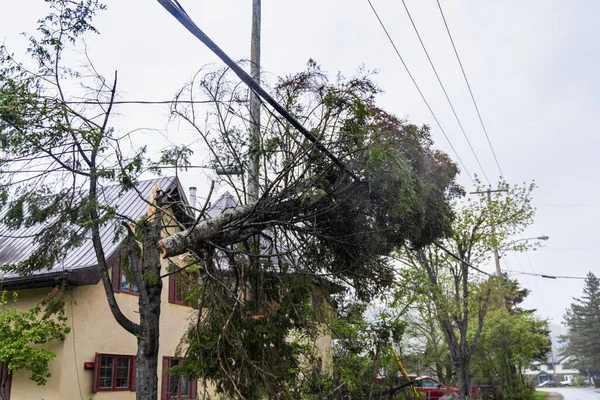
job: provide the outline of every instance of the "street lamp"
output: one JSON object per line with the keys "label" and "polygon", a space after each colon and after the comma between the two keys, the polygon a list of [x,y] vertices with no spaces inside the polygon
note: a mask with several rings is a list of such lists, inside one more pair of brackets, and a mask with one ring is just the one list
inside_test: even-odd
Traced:
{"label": "street lamp", "polygon": [[[512,243],[520,242],[520,241],[539,240],[545,241],[549,240],[549,236],[545,235],[541,236],[528,238],[524,238],[513,241]],[[500,254],[498,258],[500,258],[505,254],[508,249],[503,249],[504,251]]]}

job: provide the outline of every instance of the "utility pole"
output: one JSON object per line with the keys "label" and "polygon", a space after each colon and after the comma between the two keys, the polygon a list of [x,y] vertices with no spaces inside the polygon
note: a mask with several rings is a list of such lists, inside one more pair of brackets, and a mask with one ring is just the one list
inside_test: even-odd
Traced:
{"label": "utility pole", "polygon": [[494,220],[492,211],[491,207],[492,203],[492,196],[491,198],[492,193],[501,192],[506,192],[509,190],[503,189],[492,190],[490,187],[485,192],[481,191],[471,192],[471,194],[487,194],[488,204],[489,209],[490,207],[490,219],[492,238],[494,246],[493,247],[493,252],[496,270],[496,273],[499,277],[502,273],[500,263],[500,259],[498,245],[496,239],[496,232]]}
{"label": "utility pole", "polygon": [[[260,161],[259,157],[260,147],[260,99],[252,90],[250,93],[250,107],[249,158],[248,200],[254,202],[258,200],[259,196],[259,177]],[[250,75],[260,85],[260,76],[261,14],[261,0],[252,0],[252,17],[251,42]]]}

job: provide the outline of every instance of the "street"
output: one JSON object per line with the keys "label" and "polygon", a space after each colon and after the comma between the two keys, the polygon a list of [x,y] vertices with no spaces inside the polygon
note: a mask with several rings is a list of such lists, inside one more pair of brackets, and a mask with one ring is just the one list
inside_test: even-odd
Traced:
{"label": "street", "polygon": [[588,388],[541,388],[537,390],[549,392],[559,393],[564,396],[564,400],[596,400],[600,399],[600,389]]}

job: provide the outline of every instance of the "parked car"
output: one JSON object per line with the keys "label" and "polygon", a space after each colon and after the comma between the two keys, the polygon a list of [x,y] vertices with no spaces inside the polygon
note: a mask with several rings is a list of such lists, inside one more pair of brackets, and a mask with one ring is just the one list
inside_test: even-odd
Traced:
{"label": "parked car", "polygon": [[[409,379],[415,382],[414,386],[417,391],[425,394],[425,398],[429,400],[440,400],[444,395],[458,393],[458,388],[444,385],[434,378],[427,376],[423,376],[409,375]],[[401,376],[395,377],[381,377],[377,378],[376,384],[385,390],[390,390],[402,385],[407,382],[405,378]],[[410,390],[407,387],[405,390]]]}
{"label": "parked car", "polygon": [[536,387],[555,387],[557,386],[555,381],[551,380],[546,380],[548,381],[543,382]]}
{"label": "parked car", "polygon": [[566,379],[568,380],[564,380],[560,382],[559,381],[559,386],[571,386],[573,385],[573,381],[570,379]]}

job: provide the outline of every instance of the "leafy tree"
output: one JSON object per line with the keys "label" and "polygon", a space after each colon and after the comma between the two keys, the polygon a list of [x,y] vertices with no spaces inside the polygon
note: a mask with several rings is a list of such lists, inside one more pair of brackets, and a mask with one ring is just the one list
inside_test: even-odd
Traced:
{"label": "leafy tree", "polygon": [[[305,347],[300,344],[313,337],[319,322],[307,309],[312,289],[323,281],[322,276],[353,289],[353,294],[366,302],[380,293],[392,282],[393,270],[388,254],[396,247],[407,246],[417,249],[451,232],[452,210],[447,198],[461,192],[454,179],[459,171],[446,154],[434,149],[428,128],[408,124],[376,106],[375,97],[379,91],[364,70],[357,77],[330,82],[313,61],[304,72],[281,79],[273,88],[274,95],[312,130],[319,140],[359,177],[358,183],[323,156],[316,145],[297,137],[288,124],[267,112],[261,133],[261,196],[255,203],[245,198],[249,154],[246,132],[248,90],[229,78],[229,70],[202,70],[176,97],[171,107],[172,116],[195,131],[215,168],[233,167],[243,175],[227,178],[239,205],[218,216],[208,214],[208,200],[193,221],[191,214],[179,221],[172,215],[177,205],[157,187],[150,201],[149,215],[134,221],[120,214],[119,209],[102,204],[101,190],[104,185],[117,184],[124,190],[134,190],[141,174],[188,165],[192,150],[179,140],[157,159],[146,155],[144,146],[130,148],[126,145],[133,132],[121,132],[111,126],[117,92],[117,74],[109,81],[89,65],[85,72],[64,65],[64,51],[78,49],[85,34],[97,33],[90,20],[105,7],[96,1],[47,0],[53,11],[39,22],[39,37],[31,36],[28,62],[21,62],[3,47],[0,56],[0,170],[0,204],[5,212],[3,222],[13,229],[47,223],[34,237],[37,247],[25,261],[4,268],[24,275],[56,265],[67,252],[91,237],[103,286],[112,315],[123,328],[138,339],[136,389],[139,400],[158,397],[158,346],[162,280],[160,259],[184,254],[191,259],[187,268],[172,267],[170,274],[198,273],[201,283],[190,295],[190,301],[197,301],[200,309],[181,346],[181,355],[188,355],[180,373],[215,381],[222,392],[241,397],[253,397],[269,390],[282,397],[294,384]],[[123,242],[130,276],[139,290],[139,324],[123,315],[113,291],[100,230],[106,223],[116,227],[115,239]],[[286,340],[293,332],[306,332],[306,337],[294,343]],[[172,223],[182,230],[175,234],[165,228]],[[197,103],[180,101],[183,97],[204,103],[202,110]]]}
{"label": "leafy tree", "polygon": [[[54,340],[64,341],[66,335],[70,330],[66,323],[67,319],[64,313],[64,304],[62,300],[62,293],[57,289],[53,289],[46,298],[31,309],[23,312],[17,310],[10,302],[8,292],[3,289],[0,293],[0,363],[7,368],[8,373],[18,370],[29,371],[31,375],[30,379],[40,385],[45,385],[50,375],[48,363],[57,355],[42,346]],[[6,399],[8,395],[5,391],[8,375],[4,375],[4,381],[0,382],[0,399]],[[14,292],[12,300],[16,303],[18,297]]]}
{"label": "leafy tree", "polygon": [[[414,249],[407,247],[398,252],[399,260],[411,268],[423,269],[426,273],[428,280],[429,300],[435,308],[435,315],[448,345],[455,370],[461,398],[469,397],[471,359],[482,332],[491,294],[499,287],[502,291],[503,277],[494,277],[484,278],[478,267],[490,259],[490,249],[495,247],[510,250],[521,250],[528,245],[510,240],[515,235],[521,233],[524,228],[532,222],[534,210],[531,206],[531,192],[535,186],[511,186],[501,181],[498,186],[499,191],[487,198],[481,195],[475,199],[468,198],[462,203],[457,203],[457,216],[453,223],[453,231],[440,244]],[[483,185],[479,185],[479,192],[485,192]],[[474,329],[470,328],[470,323],[474,323]]]}
{"label": "leafy tree", "polygon": [[[551,342],[549,336],[548,322],[535,316],[532,311],[521,310],[518,306],[524,299],[528,293],[528,289],[520,289],[517,280],[507,280],[505,287],[509,287],[513,290],[505,290],[502,296],[497,296],[496,306],[492,304],[473,357],[473,366],[474,376],[480,381],[499,385],[500,392],[506,399],[525,400],[533,398],[533,389],[527,386],[523,372],[533,361],[544,361],[550,352]],[[503,306],[502,302],[512,303],[512,306]]]}
{"label": "leafy tree", "polygon": [[574,364],[580,371],[587,371],[589,374],[596,375],[600,374],[600,280],[590,271],[586,278],[582,297],[573,299],[576,301],[566,310],[564,317],[564,323],[568,330],[567,334],[561,337],[561,341],[565,343],[562,352],[565,356],[571,356],[575,357]]}
{"label": "leafy tree", "polygon": [[449,349],[434,313],[433,306],[429,300],[421,298],[415,301],[412,311],[406,317],[407,329],[404,342],[402,348],[402,353],[405,367],[419,375],[431,375],[436,376],[442,383],[449,384],[455,381],[454,365],[450,355]]}

